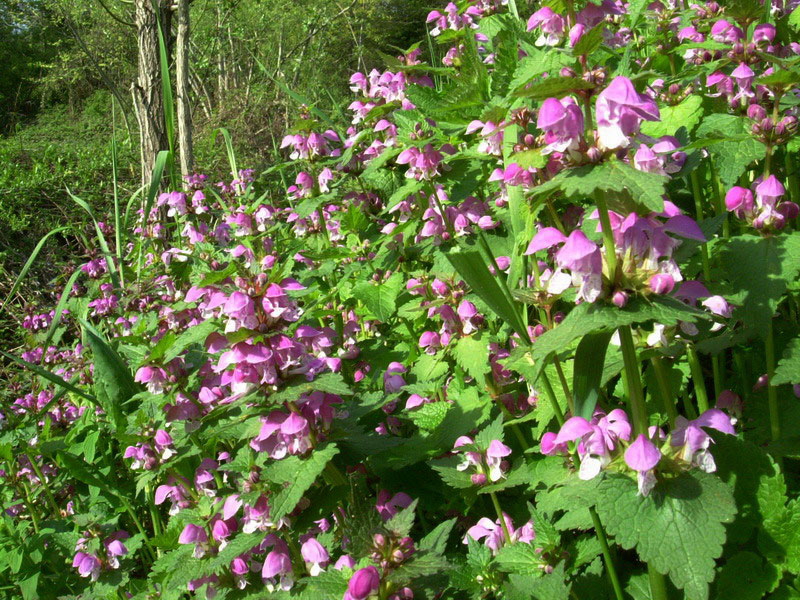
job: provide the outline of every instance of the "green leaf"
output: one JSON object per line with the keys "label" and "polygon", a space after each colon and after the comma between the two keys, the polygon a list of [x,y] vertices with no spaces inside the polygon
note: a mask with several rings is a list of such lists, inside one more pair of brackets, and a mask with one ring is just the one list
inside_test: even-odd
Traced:
{"label": "green leaf", "polygon": [[483,380],[484,376],[491,371],[491,366],[489,362],[489,356],[488,343],[482,339],[481,333],[478,333],[473,335],[461,337],[455,345],[454,355],[457,363],[472,377],[480,384]]}
{"label": "green leaf", "polygon": [[535,188],[534,195],[539,198],[551,195],[554,191],[559,190],[568,198],[580,199],[591,198],[596,191],[606,192],[606,198],[609,208],[625,214],[634,209],[642,213],[663,211],[663,198],[669,178],[662,175],[640,171],[618,160],[612,160],[594,166],[588,165],[564,170],[547,182]]}
{"label": "green leaf", "polygon": [[778,580],[778,571],[771,563],[764,564],[761,557],[752,552],[742,551],[731,557],[724,565],[719,574],[715,583],[716,600],[761,600],[767,592],[773,589]]}
{"label": "green leaf", "polygon": [[770,383],[772,385],[779,385],[787,383],[795,383],[800,382],[800,336],[792,340],[787,346],[781,359],[775,369],[774,375]]}
{"label": "green leaf", "polygon": [[572,51],[573,56],[577,57],[590,54],[600,47],[603,41],[603,35],[605,28],[605,24],[602,22],[583,34],[573,48]]}
{"label": "green leaf", "polygon": [[265,470],[265,480],[278,484],[283,487],[270,498],[270,517],[276,521],[288,514],[293,510],[303,495],[314,483],[324,470],[327,464],[338,452],[337,446],[330,444],[322,448],[316,448],[306,460],[292,455],[270,465]]}
{"label": "green leaf", "polygon": [[396,302],[397,298],[403,289],[403,276],[399,273],[395,273],[386,281],[379,284],[375,284],[369,281],[363,281],[359,283],[353,288],[352,295],[357,299],[363,302],[372,315],[382,322],[387,322],[395,313],[397,309]]}
{"label": "green leaf", "polygon": [[715,561],[721,554],[726,535],[724,524],[732,521],[736,511],[736,505],[727,486],[714,475],[697,470],[659,482],[648,497],[638,496],[635,480],[623,475],[607,475],[597,483],[593,500],[607,533],[615,537],[617,543],[625,549],[635,548],[640,558],[661,573],[668,574],[676,587],[684,590],[689,600],[706,600],[709,596],[709,584],[715,577]]}
{"label": "green leaf", "polygon": [[502,319],[511,325],[514,330],[525,339],[527,339],[527,333],[515,307],[504,294],[494,277],[490,273],[480,253],[476,251],[449,252],[446,257],[459,274],[475,293]]}
{"label": "green leaf", "polygon": [[563,561],[550,573],[542,576],[513,574],[509,577],[509,583],[506,587],[508,600],[568,600],[570,591],[566,583],[568,579],[564,571],[565,567]]}
{"label": "green leaf", "polygon": [[794,574],[800,574],[800,502],[796,499],[787,502],[787,491],[783,476],[774,463],[772,477],[762,479],[757,492],[757,500],[762,519],[761,526],[758,531],[758,546],[761,553],[769,559],[772,564],[777,564]]}
{"label": "green leaf", "polygon": [[646,121],[642,123],[641,130],[644,134],[656,138],[667,135],[674,135],[679,128],[686,127],[687,133],[691,133],[703,117],[702,96],[696,95],[690,95],[677,105],[660,107],[661,121]]}
{"label": "green leaf", "polygon": [[558,75],[552,75],[540,81],[518,89],[514,92],[514,96],[541,100],[552,97],[559,98],[569,95],[581,90],[592,89],[595,85],[582,79],[571,77],[565,77]]}
{"label": "green leaf", "polygon": [[419,382],[429,381],[437,379],[446,374],[449,370],[449,365],[444,358],[443,353],[439,352],[437,355],[422,354],[415,363],[411,369],[411,374],[415,376]]}
{"label": "green leaf", "polygon": [[800,272],[800,233],[795,232],[791,234],[764,238],[752,235],[742,235],[729,240],[721,250],[720,255],[725,276],[730,285],[726,298],[738,306],[733,315],[742,319],[745,324],[753,328],[762,338],[766,336],[768,326],[789,283],[794,281]]}
{"label": "green leaf", "polygon": [[436,429],[444,420],[450,408],[450,404],[446,402],[432,402],[423,405],[408,412],[409,419],[418,427],[423,430],[432,431]]}
{"label": "green leaf", "polygon": [[113,348],[104,340],[99,332],[86,323],[82,322],[87,340],[92,350],[94,365],[93,375],[95,383],[95,393],[98,400],[111,419],[118,431],[124,430],[125,424],[122,407],[127,401],[139,391],[139,387],[135,382],[131,373],[126,364]]}
{"label": "green leaf", "polygon": [[788,23],[795,31],[800,30],[800,7],[796,7],[792,12],[789,17],[787,21]]}
{"label": "green leaf", "polygon": [[536,549],[533,545],[526,543],[515,543],[503,546],[499,551],[495,557],[494,562],[501,571],[508,573],[517,573],[524,574],[538,571],[542,567],[541,553],[537,553]]}
{"label": "green leaf", "polygon": [[601,303],[583,303],[575,307],[559,325],[539,336],[531,348],[528,360],[530,364],[525,375],[537,377],[548,356],[553,352],[562,351],[577,339],[591,333],[614,331],[622,326],[654,321],[667,325],[676,325],[679,321],[694,322],[700,319],[709,318],[704,313],[670,297],[653,297],[651,301],[636,297],[622,309]]}
{"label": "green leaf", "polygon": [[444,554],[448,540],[456,523],[456,517],[439,524],[429,533],[425,537],[421,539],[418,546],[420,550],[426,550],[436,554]]}
{"label": "green leaf", "polygon": [[721,181],[728,187],[735,185],[738,179],[754,161],[763,159],[766,154],[766,146],[752,137],[750,130],[751,124],[750,120],[744,117],[719,113],[715,113],[705,117],[695,133],[698,138],[709,138],[718,142],[710,144],[704,141],[700,143],[706,146],[713,160]]}
{"label": "green leaf", "polygon": [[320,391],[331,394],[340,396],[347,395],[352,395],[352,391],[346,383],[340,373],[325,373],[310,381],[302,380],[288,384],[285,388],[271,395],[269,399],[273,402],[294,401],[304,394],[307,394],[313,391]]}
{"label": "green leaf", "polygon": [[558,72],[562,67],[574,64],[575,60],[566,53],[553,49],[546,52],[537,48],[528,55],[520,60],[514,74],[510,87],[513,90],[518,90],[528,84],[535,78],[546,72]]}
{"label": "green leaf", "polygon": [[613,334],[612,330],[586,334],[577,347],[573,364],[573,397],[576,416],[581,416],[587,419],[591,419],[598,399],[604,369],[605,357],[609,342]]}
{"label": "green leaf", "polygon": [[181,354],[188,347],[195,344],[203,344],[208,336],[210,334],[218,329],[218,325],[212,321],[208,320],[202,323],[190,327],[176,337],[174,342],[165,353],[162,360],[166,363],[172,360]]}
{"label": "green leaf", "polygon": [[79,457],[67,452],[59,452],[58,455],[61,466],[73,477],[91,487],[93,487],[115,496],[119,496],[119,493],[110,486],[108,477],[104,476],[97,468],[89,464]]}
{"label": "green leaf", "polygon": [[713,430],[709,430],[714,440],[711,449],[717,469],[716,475],[730,487],[733,492],[738,509],[735,521],[729,528],[729,543],[745,543],[751,536],[755,529],[761,527],[765,512],[769,512],[759,500],[759,490],[777,489],[777,493],[774,497],[775,503],[775,512],[779,512],[786,502],[785,491],[781,486],[773,461],[761,448],[750,442]]}
{"label": "green leaf", "polygon": [[385,523],[385,528],[399,538],[407,537],[411,531],[414,523],[417,504],[419,500],[413,500],[409,506],[401,510]]}

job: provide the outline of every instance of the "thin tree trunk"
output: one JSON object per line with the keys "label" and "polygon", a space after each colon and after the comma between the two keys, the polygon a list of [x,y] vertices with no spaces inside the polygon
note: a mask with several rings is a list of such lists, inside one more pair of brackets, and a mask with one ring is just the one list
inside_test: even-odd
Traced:
{"label": "thin tree trunk", "polygon": [[[132,90],[137,111],[137,117],[140,127],[140,138],[142,162],[142,182],[146,183],[159,151],[169,149],[164,117],[164,109],[160,65],[158,21],[152,0],[135,0],[135,11],[134,15],[138,41],[138,74]],[[169,30],[169,12],[161,10],[161,22],[167,39]]]}
{"label": "thin tree trunk", "polygon": [[178,132],[181,172],[184,178],[188,177],[193,172],[192,123],[190,104],[189,65],[189,45],[190,27],[189,0],[177,0],[177,29],[176,52],[176,84],[177,106]]}

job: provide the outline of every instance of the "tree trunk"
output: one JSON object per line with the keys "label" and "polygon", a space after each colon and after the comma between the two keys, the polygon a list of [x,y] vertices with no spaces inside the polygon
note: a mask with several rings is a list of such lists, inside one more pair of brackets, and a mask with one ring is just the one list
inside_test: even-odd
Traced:
{"label": "tree trunk", "polygon": [[[158,21],[152,0],[135,0],[135,13],[134,18],[137,31],[138,45],[138,75],[132,86],[132,90],[140,132],[140,137],[143,184],[147,181],[152,170],[158,152],[169,148],[164,116],[164,108],[160,67],[160,58]],[[159,1],[161,23],[167,41],[169,35],[170,13],[162,8]]]}
{"label": "tree trunk", "polygon": [[177,28],[176,51],[176,82],[178,133],[179,143],[181,174],[185,178],[193,173],[192,122],[190,105],[189,62],[189,43],[190,29],[189,0],[177,0]]}

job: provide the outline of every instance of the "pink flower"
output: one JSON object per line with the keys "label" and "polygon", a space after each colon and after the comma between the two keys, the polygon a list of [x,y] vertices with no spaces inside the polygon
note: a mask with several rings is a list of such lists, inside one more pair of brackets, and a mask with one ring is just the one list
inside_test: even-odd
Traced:
{"label": "pink flower", "polygon": [[384,382],[384,389],[386,393],[393,393],[401,390],[406,384],[405,380],[402,376],[407,370],[401,363],[393,362],[389,364],[387,371],[384,374],[383,380]]}
{"label": "pink flower", "polygon": [[715,461],[708,449],[713,440],[702,428],[707,427],[729,434],[736,434],[730,418],[723,412],[715,407],[706,411],[693,421],[688,420],[682,416],[677,416],[674,430],[671,435],[671,446],[676,447],[682,447],[681,458],[686,462],[698,467],[704,471],[710,473],[716,470]]}
{"label": "pink flower", "polygon": [[560,42],[563,36],[566,25],[564,18],[548,7],[543,7],[532,14],[527,23],[527,31],[531,31],[537,28],[541,28],[541,34],[535,43],[538,46],[555,46]]}
{"label": "pink flower", "polygon": [[562,99],[552,98],[546,99],[539,110],[537,121],[537,127],[545,132],[547,145],[543,151],[543,155],[553,152],[563,152],[569,149],[577,150],[579,141],[584,133],[584,120],[582,111],[575,100],[571,97],[566,97]]}
{"label": "pink flower", "polygon": [[380,586],[380,574],[375,566],[370,565],[355,572],[349,580],[347,592],[343,595],[343,600],[364,600],[378,593]]}
{"label": "pink flower", "polygon": [[653,99],[647,96],[638,94],[628,78],[620,76],[614,79],[607,88],[599,94],[596,102],[597,130],[599,140],[602,145],[609,149],[625,148],[629,146],[632,137],[638,133],[640,125],[643,120],[656,121],[660,119],[660,114],[657,105]]}
{"label": "pink flower", "polygon": [[73,567],[78,569],[78,571],[81,577],[90,577],[92,581],[96,581],[98,579],[101,569],[101,564],[98,558],[92,554],[81,552],[77,552],[73,561]]}
{"label": "pink flower", "polygon": [[313,537],[309,537],[303,544],[301,548],[301,554],[305,562],[309,569],[309,572],[312,577],[320,574],[330,562],[330,558],[327,550]]}
{"label": "pink flower", "polygon": [[652,471],[661,459],[661,452],[644,434],[640,434],[637,438],[626,450],[624,454],[624,460],[629,467],[637,472],[638,488],[640,495],[647,496],[655,485],[656,481],[655,477]]}
{"label": "pink flower", "polygon": [[273,592],[277,589],[288,591],[292,587],[294,582],[291,561],[285,544],[282,541],[280,545],[276,543],[275,548],[267,554],[263,566],[261,575],[269,592]]}

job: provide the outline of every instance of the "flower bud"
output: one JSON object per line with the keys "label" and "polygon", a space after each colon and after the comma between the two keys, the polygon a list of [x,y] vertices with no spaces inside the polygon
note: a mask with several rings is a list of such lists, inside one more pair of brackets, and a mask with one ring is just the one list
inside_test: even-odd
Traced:
{"label": "flower bud", "polygon": [[487,484],[487,476],[483,473],[475,473],[471,475],[471,480],[473,485],[480,486]]}
{"label": "flower bud", "polygon": [[748,117],[754,121],[760,122],[767,117],[767,113],[765,109],[761,105],[757,104],[752,104],[747,108],[747,113]]}
{"label": "flower bud", "polygon": [[661,295],[670,293],[674,288],[675,283],[673,277],[668,274],[660,273],[653,276],[650,280],[649,284],[652,291],[657,294]]}
{"label": "flower bud", "polygon": [[629,297],[627,293],[623,291],[616,291],[613,296],[612,299],[613,304],[619,308],[623,308],[627,304]]}

